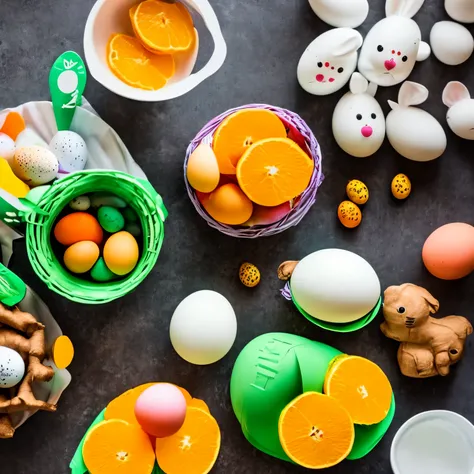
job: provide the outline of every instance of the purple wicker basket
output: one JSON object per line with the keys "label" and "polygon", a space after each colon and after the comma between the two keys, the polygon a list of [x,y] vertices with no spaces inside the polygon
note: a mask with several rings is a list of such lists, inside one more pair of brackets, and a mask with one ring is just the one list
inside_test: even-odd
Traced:
{"label": "purple wicker basket", "polygon": [[[324,178],[322,171],[322,159],[320,147],[313,133],[300,116],[293,112],[274,106],[262,104],[250,104],[228,110],[212,120],[200,131],[190,144],[187,150],[184,165],[184,178],[189,197],[200,216],[213,228],[229,236],[240,238],[254,238],[274,235],[282,232],[299,223],[308,212],[316,200],[317,191]],[[287,215],[277,222],[269,225],[255,225],[251,227],[233,226],[222,224],[214,220],[204,209],[198,199],[196,193],[187,181],[187,166],[190,155],[201,143],[212,145],[214,133],[225,118],[237,111],[250,108],[267,109],[277,114],[288,130],[288,136],[307,149],[308,153],[315,163],[315,167],[308,187],[295,202],[294,206]]]}

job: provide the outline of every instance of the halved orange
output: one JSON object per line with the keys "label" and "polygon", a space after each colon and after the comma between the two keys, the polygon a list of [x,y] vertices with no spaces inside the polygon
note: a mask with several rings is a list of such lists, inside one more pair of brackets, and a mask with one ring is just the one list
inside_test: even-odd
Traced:
{"label": "halved orange", "polygon": [[388,415],[392,400],[392,387],[386,375],[379,366],[367,359],[361,357],[344,355],[334,359],[327,372],[323,392],[339,401],[349,413],[355,424],[372,425],[380,422]]}
{"label": "halved orange", "polygon": [[220,450],[221,436],[219,427],[215,419],[207,412],[198,408],[192,407],[188,407],[185,422],[179,431],[175,434],[166,438],[161,438],[156,440],[156,458],[161,469],[168,474],[207,474],[212,468],[216,461]]}
{"label": "halved orange", "polygon": [[152,51],[168,54],[186,50],[190,48],[194,39],[194,28],[192,18],[185,6],[180,3],[167,3],[160,0],[146,0],[140,4],[130,12],[134,32],[143,44]]}
{"label": "halved orange", "polygon": [[110,420],[99,423],[87,434],[82,451],[84,462],[88,470],[92,474],[151,474],[155,464],[155,454],[149,437],[140,427],[121,420]]}
{"label": "halved orange", "polygon": [[306,392],[290,402],[282,412],[279,419],[279,436],[280,442],[285,452],[291,460],[304,467],[311,469],[319,469],[326,468],[336,465],[348,456],[352,448],[355,437],[354,425],[349,414],[338,401],[326,395],[315,392]]}
{"label": "halved orange", "polygon": [[237,164],[246,150],[252,145],[260,140],[268,138],[282,138],[287,136],[286,130],[284,125],[277,115],[268,110],[262,109],[243,109],[228,116],[220,125],[214,134],[213,143],[213,148],[219,164],[221,174],[236,174],[236,168]]}
{"label": "halved orange", "polygon": [[22,116],[17,112],[9,112],[5,119],[3,124],[0,129],[0,133],[4,133],[14,140],[15,140],[21,132],[25,130],[26,126],[25,122]]}
{"label": "halved orange", "polygon": [[175,69],[174,58],[170,55],[156,55],[145,49],[138,39],[122,34],[113,34],[110,39],[108,45],[107,58],[109,67],[117,77],[130,86],[146,90],[157,90],[165,86],[169,78],[173,76]]}
{"label": "halved orange", "polygon": [[287,138],[270,138],[259,141],[247,149],[237,165],[237,177],[240,188],[254,203],[264,206],[277,206],[293,199],[300,195],[308,186],[314,169],[314,163],[302,149],[294,142]]}

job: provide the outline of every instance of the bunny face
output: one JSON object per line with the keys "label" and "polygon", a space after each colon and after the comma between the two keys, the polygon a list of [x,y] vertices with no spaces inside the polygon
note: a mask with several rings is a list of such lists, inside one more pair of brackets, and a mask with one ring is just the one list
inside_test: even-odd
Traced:
{"label": "bunny face", "polygon": [[321,35],[310,44],[303,54],[299,62],[297,72],[298,81],[303,89],[312,94],[317,95],[327,95],[335,92],[341,89],[349,80],[357,65],[357,51],[362,44],[362,36],[357,31],[347,28],[337,28],[329,31]]}
{"label": "bunny face", "polygon": [[461,82],[450,82],[443,91],[443,103],[448,107],[447,120],[449,126],[454,133],[463,139],[474,140],[474,99],[471,99],[468,89]]}

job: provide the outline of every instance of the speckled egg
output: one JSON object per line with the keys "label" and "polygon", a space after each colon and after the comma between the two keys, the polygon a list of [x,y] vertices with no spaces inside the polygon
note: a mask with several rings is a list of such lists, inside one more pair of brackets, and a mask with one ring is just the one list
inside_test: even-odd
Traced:
{"label": "speckled egg", "polygon": [[410,179],[404,174],[398,174],[393,178],[391,186],[391,190],[394,197],[399,200],[403,200],[409,197],[411,193],[412,187]]}
{"label": "speckled egg", "polygon": [[69,203],[69,207],[74,210],[79,211],[86,211],[90,208],[91,204],[90,199],[88,196],[79,196],[75,198]]}
{"label": "speckled egg", "polygon": [[25,364],[23,359],[18,352],[8,347],[0,346],[0,389],[6,389],[11,388],[20,383],[25,373]]}
{"label": "speckled egg", "polygon": [[260,283],[261,277],[260,272],[256,266],[250,263],[245,262],[241,266],[239,272],[239,277],[242,284],[246,286],[251,288],[255,287]]}
{"label": "speckled egg", "polygon": [[98,211],[98,220],[103,229],[110,233],[115,233],[123,229],[125,224],[125,220],[122,214],[116,209],[112,207],[106,206],[101,206]]}
{"label": "speckled egg", "polygon": [[351,201],[359,205],[366,204],[369,199],[369,193],[368,188],[361,180],[354,179],[349,182],[346,187],[346,191],[347,195]]}
{"label": "speckled egg", "polygon": [[362,214],[360,208],[354,203],[350,201],[344,201],[339,205],[338,212],[338,217],[341,223],[347,228],[354,228],[358,227],[361,223],[362,219]]}
{"label": "speckled egg", "polygon": [[16,150],[12,164],[12,168],[15,174],[22,180],[31,187],[46,184],[56,178],[59,166],[56,156],[49,150],[43,147],[37,146],[30,146],[20,148]]}
{"label": "speckled egg", "polygon": [[87,145],[81,136],[74,132],[70,131],[59,131],[53,138],[50,143],[49,146],[51,150],[56,156],[59,162],[62,171],[71,172],[83,170],[86,164],[88,157]]}

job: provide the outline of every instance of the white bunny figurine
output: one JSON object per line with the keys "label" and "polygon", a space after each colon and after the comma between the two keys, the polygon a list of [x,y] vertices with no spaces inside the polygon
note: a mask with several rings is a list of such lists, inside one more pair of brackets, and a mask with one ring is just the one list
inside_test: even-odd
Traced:
{"label": "white bunny figurine", "polygon": [[452,19],[461,23],[474,23],[474,2],[471,0],[445,0],[445,8],[448,14]]}
{"label": "white bunny figurine", "polygon": [[333,133],[336,141],[343,150],[350,155],[360,158],[371,156],[380,148],[385,137],[386,126],[383,112],[378,102],[374,97],[377,89],[377,85],[369,83],[361,74],[356,72],[352,76],[350,83],[350,91],[341,98],[334,111],[332,122]]}
{"label": "white bunny figurine", "polygon": [[375,24],[366,36],[359,58],[358,69],[368,80],[380,86],[389,87],[405,81],[411,73],[417,61],[422,61],[428,58],[431,52],[430,47],[427,43],[421,41],[421,31],[416,22],[411,19],[423,5],[424,0],[386,0],[386,18]]}
{"label": "white bunny figurine", "polygon": [[368,0],[309,0],[310,5],[314,12],[321,20],[330,25],[336,27],[341,27],[356,28],[362,24],[368,16],[369,10]]}
{"label": "white bunny figurine", "polygon": [[399,88],[398,104],[389,100],[388,102],[392,110],[386,118],[386,129],[389,142],[398,153],[408,159],[421,162],[431,161],[441,156],[445,151],[447,144],[446,134],[438,121],[427,112],[414,106],[425,102],[429,94],[428,90],[423,85],[408,81]]}
{"label": "white bunny figurine", "polygon": [[302,88],[313,95],[327,95],[336,92],[346,85],[357,66],[357,52],[364,40],[358,31],[348,28],[336,28],[328,31],[317,37],[307,48],[300,59],[297,70],[297,78]]}
{"label": "white bunny figurine", "polygon": [[456,81],[448,83],[443,92],[442,98],[444,104],[448,107],[447,120],[449,126],[454,133],[463,139],[474,140],[474,99],[472,99],[468,90],[465,85]]}

